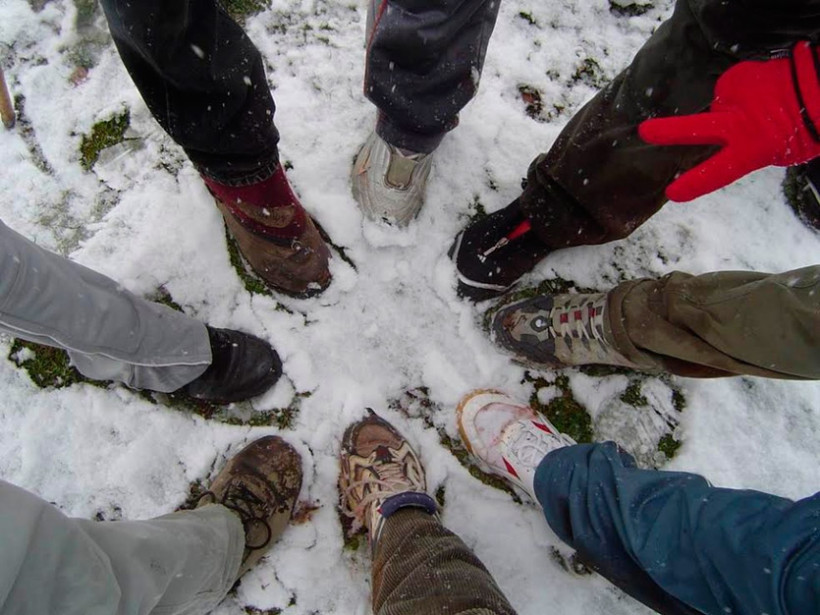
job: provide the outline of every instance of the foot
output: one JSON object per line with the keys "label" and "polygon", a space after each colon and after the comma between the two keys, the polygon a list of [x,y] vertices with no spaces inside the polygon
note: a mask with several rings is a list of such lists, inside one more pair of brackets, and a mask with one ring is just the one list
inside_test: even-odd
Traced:
{"label": "foot", "polygon": [[424,469],[415,452],[405,438],[390,424],[369,409],[369,415],[346,429],[342,443],[339,485],[342,512],[354,520],[354,528],[367,527],[372,546],[377,542],[386,518],[400,508],[411,507],[421,508],[434,515],[436,511],[436,502],[427,494]]}
{"label": "foot", "polygon": [[432,155],[405,151],[388,144],[374,131],[360,150],[352,170],[352,188],[354,197],[367,217],[374,220],[383,221],[400,226],[406,226],[418,213],[422,206],[427,179],[431,168]]}
{"label": "foot", "polygon": [[505,394],[492,390],[477,390],[463,397],[456,410],[458,427],[463,443],[485,471],[499,476],[521,489],[534,501],[538,502],[534,490],[534,477],[539,464],[548,453],[558,448],[576,443],[572,439],[561,433],[544,417],[525,404],[517,402]]}
{"label": "foot", "polygon": [[293,192],[280,165],[270,177],[260,182],[242,186],[228,186],[203,176],[205,182],[212,193],[229,231],[237,243],[238,249],[255,273],[272,289],[297,297],[308,297],[322,292],[332,280],[328,266],[329,252],[314,223]]}
{"label": "foot", "polygon": [[240,517],[245,533],[245,548],[238,575],[240,577],[257,563],[279,537],[287,526],[301,488],[302,476],[300,456],[292,446],[277,436],[267,436],[253,442],[233,457],[216,477],[209,489],[201,497],[197,507],[212,504],[221,504]]}
{"label": "foot", "polygon": [[522,363],[539,367],[557,368],[576,365],[599,364],[621,366],[642,369],[640,365],[634,363],[616,349],[609,319],[606,293],[591,294],[567,294],[543,295],[502,306],[493,314],[491,322],[491,333],[496,344],[513,353],[516,360]]}
{"label": "foot", "polygon": [[218,403],[230,403],[240,401],[261,395],[276,383],[282,374],[281,360],[275,350],[266,342],[250,334],[228,329],[218,329],[207,327],[212,354],[212,362],[205,372],[177,392],[200,400]]}
{"label": "foot", "polygon": [[475,221],[461,231],[448,253],[456,266],[458,277],[458,295],[473,301],[481,301],[495,297],[511,289],[521,277],[530,271],[551,252],[549,248],[541,242],[530,229],[517,199],[507,207]]}

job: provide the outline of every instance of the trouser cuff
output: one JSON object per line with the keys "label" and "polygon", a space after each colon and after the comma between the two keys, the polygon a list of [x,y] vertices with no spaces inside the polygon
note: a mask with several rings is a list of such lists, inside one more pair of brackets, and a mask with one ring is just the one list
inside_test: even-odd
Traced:
{"label": "trouser cuff", "polygon": [[377,122],[376,129],[376,133],[389,144],[395,147],[417,153],[429,154],[433,152],[439,145],[446,133],[425,134],[408,131],[397,126],[384,114],[380,113]]}

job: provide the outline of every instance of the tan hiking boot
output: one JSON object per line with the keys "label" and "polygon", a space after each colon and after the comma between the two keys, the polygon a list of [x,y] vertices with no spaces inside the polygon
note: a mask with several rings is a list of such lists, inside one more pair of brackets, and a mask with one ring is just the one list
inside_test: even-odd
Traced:
{"label": "tan hiking boot", "polygon": [[354,529],[364,526],[368,529],[371,545],[375,545],[386,519],[400,508],[411,507],[421,508],[433,515],[437,510],[435,500],[427,494],[424,469],[416,453],[407,441],[392,425],[369,409],[369,416],[347,428],[343,437],[341,455],[339,485],[342,512],[354,520]]}
{"label": "tan hiking boot", "polygon": [[245,531],[245,549],[238,574],[239,578],[257,563],[279,537],[287,526],[301,488],[302,474],[300,455],[292,446],[277,436],[267,436],[253,442],[231,458],[215,479],[209,489],[201,496],[197,507],[212,504],[221,504],[239,516]]}
{"label": "tan hiking boot", "polygon": [[230,233],[237,242],[238,249],[255,273],[271,288],[294,296],[305,297],[318,294],[328,286],[331,280],[328,264],[330,253],[315,225],[291,189],[283,170],[280,165],[268,179],[247,185],[237,186],[223,185],[203,175],[203,179],[213,195]]}

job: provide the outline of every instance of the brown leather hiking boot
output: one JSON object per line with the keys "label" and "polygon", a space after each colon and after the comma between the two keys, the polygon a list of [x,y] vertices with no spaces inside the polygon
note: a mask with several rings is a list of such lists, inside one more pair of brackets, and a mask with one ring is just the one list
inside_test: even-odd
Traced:
{"label": "brown leather hiking boot", "polygon": [[236,241],[239,250],[255,273],[271,288],[294,296],[305,297],[318,294],[330,284],[331,276],[328,267],[329,251],[314,223],[293,192],[280,165],[268,179],[242,186],[228,186],[203,176],[204,181],[213,195],[230,233]]}
{"label": "brown leather hiking boot", "polygon": [[239,516],[245,531],[245,550],[237,577],[241,576],[257,563],[283,532],[289,521],[301,487],[302,475],[300,455],[292,446],[277,436],[267,436],[253,442],[231,458],[215,479],[209,489],[201,496],[197,507],[213,504],[221,504]]}
{"label": "brown leather hiking boot", "polygon": [[353,530],[363,526],[368,529],[371,545],[375,545],[386,519],[400,508],[411,507],[421,508],[433,515],[438,510],[434,499],[426,493],[426,483],[424,469],[415,451],[406,439],[389,423],[368,408],[369,416],[348,427],[343,437],[341,452],[339,486],[342,512],[354,521]]}

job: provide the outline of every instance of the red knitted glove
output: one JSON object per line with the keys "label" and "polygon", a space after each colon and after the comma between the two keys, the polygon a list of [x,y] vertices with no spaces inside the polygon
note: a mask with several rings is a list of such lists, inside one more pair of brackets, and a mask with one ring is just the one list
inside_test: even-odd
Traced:
{"label": "red knitted glove", "polygon": [[721,75],[716,84],[714,98],[709,112],[685,116],[650,119],[639,124],[639,135],[646,142],[658,145],[722,145],[722,149],[704,162],[679,176],[666,189],[666,196],[673,201],[688,201],[723,187],[751,172],[769,165],[788,166],[802,163],[820,155],[820,62],[817,48],[806,42],[801,42],[794,47],[791,58],[740,62]]}

